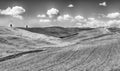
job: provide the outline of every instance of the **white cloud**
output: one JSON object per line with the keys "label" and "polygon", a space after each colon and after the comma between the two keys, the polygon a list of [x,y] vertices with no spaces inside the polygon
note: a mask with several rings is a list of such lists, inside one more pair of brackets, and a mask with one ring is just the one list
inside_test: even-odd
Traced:
{"label": "white cloud", "polygon": [[69,4],[69,5],[67,6],[71,8],[75,6],[73,4]]}
{"label": "white cloud", "polygon": [[63,16],[64,20],[71,20],[72,18],[73,17],[68,14],[67,14]]}
{"label": "white cloud", "polygon": [[79,27],[92,27],[93,28],[106,26],[105,22],[100,20],[98,20],[92,17],[89,18],[85,21],[84,22],[80,22],[76,23]]}
{"label": "white cloud", "polygon": [[49,19],[40,19],[39,22],[44,23],[48,23],[52,21]]}
{"label": "white cloud", "polygon": [[[77,15],[74,17],[68,14],[63,14],[65,15],[58,16],[56,21],[59,21],[65,23],[63,22],[68,22],[74,24],[72,23],[76,23],[76,26],[83,27],[90,27],[94,28],[99,27],[110,27],[108,26],[113,27],[113,26],[118,27],[119,26],[120,28],[119,22],[120,24],[120,20],[118,20],[114,19],[115,18],[120,17],[120,16],[119,12],[114,12],[116,13],[110,13],[107,15],[103,15],[105,14],[101,15],[105,18],[112,18],[113,19],[115,20],[109,20],[111,19],[104,21],[101,19],[97,19],[93,17],[91,17],[87,18],[87,19],[80,15]],[[48,23],[53,22],[49,19],[40,19],[39,22],[44,23]],[[40,18],[41,16],[44,17],[46,16],[43,15],[39,15]],[[58,13],[54,13],[55,15]]]}
{"label": "white cloud", "polygon": [[91,17],[89,18],[88,19],[88,20],[93,21],[95,21],[95,18]]}
{"label": "white cloud", "polygon": [[118,12],[113,12],[115,13],[110,13],[105,17],[110,18],[116,18],[120,17],[120,13]]}
{"label": "white cloud", "polygon": [[62,16],[58,16],[57,20],[60,21],[69,21],[67,20],[72,21],[73,19],[73,17],[68,14],[66,14]]}
{"label": "white cloud", "polygon": [[64,20],[65,19],[61,16],[58,16],[57,20],[60,21]]}
{"label": "white cloud", "polygon": [[22,20],[24,18],[20,15],[13,15],[13,17],[17,18]]}
{"label": "white cloud", "polygon": [[74,17],[74,21],[76,21],[80,23],[80,22],[83,23],[81,22],[86,22],[87,21],[83,16],[79,15],[78,15]]}
{"label": "white cloud", "polygon": [[93,17],[91,17],[87,18],[87,19],[80,15],[75,16],[74,18],[68,14],[64,14],[66,15],[60,16],[58,17],[57,21],[61,21],[62,22],[66,21],[69,22],[76,23],[76,26],[81,27],[89,27],[93,28],[100,27],[110,27],[108,26],[113,27],[113,26],[118,27],[119,26],[120,28],[120,20],[108,20],[104,21],[101,19],[97,19]]}
{"label": "white cloud", "polygon": [[106,22],[109,27],[119,27],[120,29],[120,20],[110,20]]}
{"label": "white cloud", "polygon": [[8,15],[16,18],[22,19],[23,17],[19,14],[23,14],[25,11],[25,9],[23,7],[19,6],[13,6],[15,7],[10,8],[12,7],[8,7],[8,8],[4,10],[0,10],[0,14],[4,15]]}
{"label": "white cloud", "polygon": [[99,27],[119,27],[120,29],[120,20],[115,20],[117,19],[104,21],[102,20],[98,20],[94,18],[88,18],[88,20],[84,22],[86,24],[82,24],[84,23],[82,22],[75,23],[80,27],[90,27],[94,28]]}
{"label": "white cloud", "polygon": [[47,16],[43,14],[41,16],[40,14],[36,16],[39,18],[45,18]]}
{"label": "white cloud", "polygon": [[87,25],[87,26],[95,28],[93,27],[96,27],[103,26],[103,22],[95,19],[96,18],[88,18],[87,23],[86,21]]}
{"label": "white cloud", "polygon": [[74,17],[76,18],[74,19],[79,20],[84,19],[84,17],[79,15],[78,15]]}
{"label": "white cloud", "polygon": [[47,12],[47,16],[48,14],[49,18],[58,17],[59,15],[59,10],[54,8],[49,9]]}
{"label": "white cloud", "polygon": [[103,2],[98,4],[101,6],[107,6],[107,3],[105,2]]}

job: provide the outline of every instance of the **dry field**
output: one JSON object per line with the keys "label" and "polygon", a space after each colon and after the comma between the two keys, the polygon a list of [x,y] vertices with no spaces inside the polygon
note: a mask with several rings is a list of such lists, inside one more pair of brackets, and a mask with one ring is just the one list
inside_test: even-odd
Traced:
{"label": "dry field", "polygon": [[[98,28],[86,30],[85,29],[81,31],[80,29],[70,29],[64,28],[64,30],[62,30],[59,28],[52,29],[55,31],[51,33],[50,29],[49,27],[47,32],[41,29],[44,34],[39,32],[39,33],[27,31],[28,30],[16,28],[0,27],[0,71],[120,71],[120,32],[119,28],[110,29],[106,28]],[[54,30],[57,29],[56,31]]]}

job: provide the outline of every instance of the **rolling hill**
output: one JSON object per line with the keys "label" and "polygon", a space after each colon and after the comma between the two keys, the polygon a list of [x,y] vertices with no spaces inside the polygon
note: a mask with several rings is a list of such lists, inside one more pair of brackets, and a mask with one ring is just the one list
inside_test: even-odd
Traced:
{"label": "rolling hill", "polygon": [[120,71],[120,28],[102,28],[104,27],[96,28],[71,28],[55,27],[35,28],[24,28],[20,27],[18,28],[0,27],[0,71]]}

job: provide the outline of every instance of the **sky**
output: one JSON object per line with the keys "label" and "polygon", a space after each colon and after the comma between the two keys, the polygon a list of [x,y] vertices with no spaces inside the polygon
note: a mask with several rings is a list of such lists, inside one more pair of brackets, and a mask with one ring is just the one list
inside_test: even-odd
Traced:
{"label": "sky", "polygon": [[25,25],[29,25],[31,27],[45,27],[54,26],[71,27],[91,27],[112,26],[117,26],[118,28],[120,21],[120,0],[0,0],[0,26],[9,26],[9,24],[13,24],[16,27],[25,27]]}

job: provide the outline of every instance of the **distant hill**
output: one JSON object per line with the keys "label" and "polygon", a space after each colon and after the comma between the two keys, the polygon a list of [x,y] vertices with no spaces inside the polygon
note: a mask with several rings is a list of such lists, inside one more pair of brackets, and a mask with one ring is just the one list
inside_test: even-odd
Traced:
{"label": "distant hill", "polygon": [[39,33],[52,36],[57,37],[61,37],[59,38],[66,37],[67,36],[76,34],[81,31],[86,31],[94,29],[92,28],[71,28],[57,27],[43,27],[45,28],[39,27],[37,27],[33,28],[35,27],[31,28],[24,28],[20,27],[18,28],[22,29],[36,33]]}
{"label": "distant hill", "polygon": [[[62,38],[73,35],[77,34],[82,31],[89,31],[97,28],[88,28],[90,27],[86,28],[77,28],[79,27],[69,28],[60,27],[54,26],[56,27],[38,27],[28,28],[18,27],[18,28],[26,30],[31,32],[43,34],[56,37]],[[111,30],[109,31],[116,33],[114,32],[119,32],[120,34],[120,28],[110,27],[112,28],[106,28],[109,30]]]}

